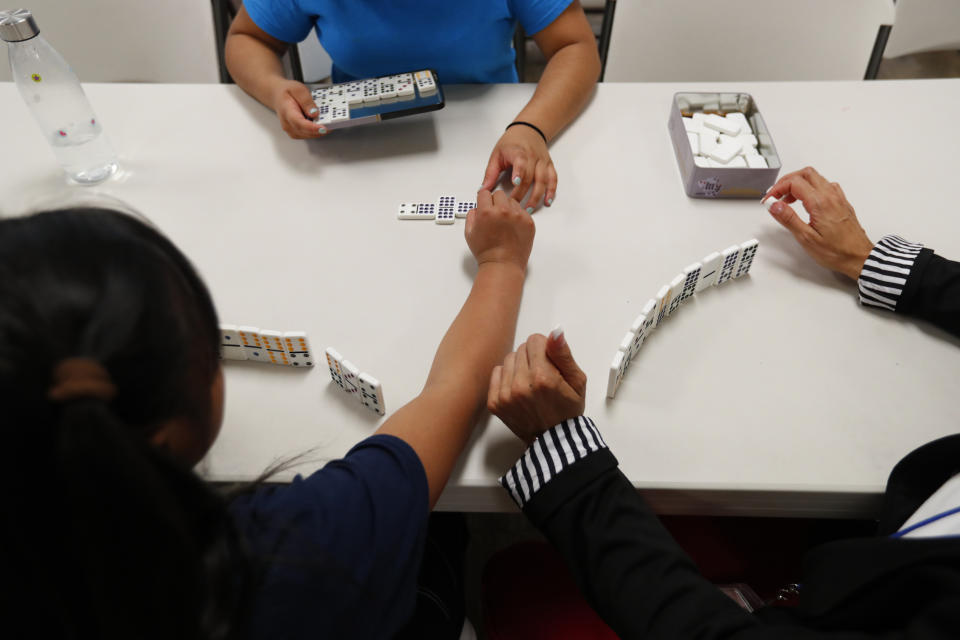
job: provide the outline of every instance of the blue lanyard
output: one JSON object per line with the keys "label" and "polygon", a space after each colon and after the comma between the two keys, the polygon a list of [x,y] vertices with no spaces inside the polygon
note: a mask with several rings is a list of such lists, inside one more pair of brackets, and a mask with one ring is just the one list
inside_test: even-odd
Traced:
{"label": "blue lanyard", "polygon": [[907,528],[896,532],[890,535],[891,538],[899,538],[908,533],[936,521],[946,517],[960,512],[960,506],[959,506],[944,512],[940,513],[914,524]]}

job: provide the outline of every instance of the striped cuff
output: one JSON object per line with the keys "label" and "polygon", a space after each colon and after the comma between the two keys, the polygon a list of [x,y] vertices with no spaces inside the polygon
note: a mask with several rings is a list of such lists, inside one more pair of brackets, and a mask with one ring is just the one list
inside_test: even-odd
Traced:
{"label": "striped cuff", "polygon": [[876,244],[865,262],[858,281],[861,304],[895,311],[914,264],[924,245],[907,242],[897,235],[886,235]]}
{"label": "striped cuff", "polygon": [[608,448],[592,420],[584,415],[565,421],[540,434],[513,467],[499,479],[500,484],[507,490],[517,505],[522,509],[538,491],[565,469],[595,452]]}

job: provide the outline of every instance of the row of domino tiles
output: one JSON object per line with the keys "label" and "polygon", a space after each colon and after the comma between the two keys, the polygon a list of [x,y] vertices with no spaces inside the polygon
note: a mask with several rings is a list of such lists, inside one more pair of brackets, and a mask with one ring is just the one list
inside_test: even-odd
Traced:
{"label": "row of domino tiles", "polygon": [[466,218],[470,210],[476,208],[476,196],[465,199],[459,199],[453,196],[440,196],[436,203],[412,202],[400,203],[396,217],[401,220],[434,220],[438,224],[453,224],[456,218]]}
{"label": "row of domino tiles", "polygon": [[621,382],[633,359],[638,355],[640,347],[655,328],[679,308],[682,303],[697,293],[709,287],[722,284],[732,278],[739,278],[749,272],[759,244],[755,238],[738,245],[733,245],[722,251],[710,253],[702,261],[691,264],[666,285],[659,290],[655,298],[649,300],[623,339],[611,363],[608,380],[607,397],[614,398]]}
{"label": "row of domino tiles", "polygon": [[284,332],[265,330],[255,327],[220,324],[220,355],[223,360],[247,360],[272,363],[278,365],[301,367],[312,367],[314,363],[312,350],[306,333],[298,331]]}
{"label": "row of domino tiles", "polygon": [[758,142],[745,115],[740,112],[732,112],[725,115],[698,113],[682,118],[685,127],[696,165],[701,167],[742,168],[767,168],[768,164],[757,148]]}
{"label": "row of domino tiles", "polygon": [[415,99],[417,90],[423,96],[431,95],[437,91],[437,84],[431,72],[426,70],[410,73],[399,74],[338,84],[313,90],[312,95],[319,112],[315,120],[320,123],[330,123],[348,120],[350,116],[350,108],[372,107],[382,104]]}
{"label": "row of domino tiles", "polygon": [[362,405],[380,415],[385,415],[385,406],[381,383],[368,373],[361,373],[358,368],[349,361],[345,359],[332,347],[328,347],[325,351],[331,378],[344,392],[360,401]]}

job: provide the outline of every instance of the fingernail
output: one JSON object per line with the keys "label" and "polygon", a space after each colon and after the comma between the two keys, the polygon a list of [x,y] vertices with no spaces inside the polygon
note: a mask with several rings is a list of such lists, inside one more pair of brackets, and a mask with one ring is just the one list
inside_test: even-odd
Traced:
{"label": "fingernail", "polygon": [[546,206],[551,206],[553,202],[553,198],[547,198],[545,202]]}
{"label": "fingernail", "polygon": [[532,215],[532,214],[534,211],[535,210],[531,207],[527,207],[526,210],[527,213]]}
{"label": "fingernail", "polygon": [[314,115],[318,113],[319,111],[320,110],[316,107],[315,107],[311,109],[310,109],[309,113],[310,115]]}
{"label": "fingernail", "polygon": [[328,132],[327,131],[324,126],[320,126],[319,128],[318,126],[318,132],[320,135],[324,135]]}
{"label": "fingernail", "polygon": [[779,214],[783,211],[784,207],[783,203],[778,200],[774,200],[767,209],[774,214]]}
{"label": "fingernail", "polygon": [[550,333],[550,339],[557,340],[563,335],[564,331],[561,325],[558,324]]}
{"label": "fingernail", "polygon": [[519,176],[515,176],[512,181],[513,185],[518,186],[520,185],[521,181],[521,177]]}
{"label": "fingernail", "polygon": [[780,201],[775,198],[769,197],[761,202],[768,211],[772,211],[773,205]]}
{"label": "fingernail", "polygon": [[485,185],[483,184],[481,184],[478,188],[477,190],[480,191],[484,189]]}

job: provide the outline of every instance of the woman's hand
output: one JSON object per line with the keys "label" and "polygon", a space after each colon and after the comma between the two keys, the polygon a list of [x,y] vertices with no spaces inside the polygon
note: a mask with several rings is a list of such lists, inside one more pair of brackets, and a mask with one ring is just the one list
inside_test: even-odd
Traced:
{"label": "woman's hand", "polygon": [[518,202],[509,198],[502,190],[492,194],[487,190],[481,190],[477,195],[477,208],[470,211],[466,220],[465,235],[468,246],[481,267],[486,264],[502,264],[516,266],[525,272],[535,233],[535,226],[532,219],[521,207]]}
{"label": "woman's hand", "polygon": [[303,139],[316,138],[324,135],[328,132],[325,127],[314,122],[313,118],[317,115],[318,109],[307,86],[297,81],[282,79],[277,82],[272,94],[271,107],[275,112],[284,131],[293,139]]}
{"label": "woman's hand", "polygon": [[502,365],[495,368],[491,374],[487,405],[488,410],[499,418],[522,440],[529,445],[538,435],[565,420],[582,415],[584,410],[587,377],[574,360],[562,331],[559,327],[547,337],[535,333],[514,352],[507,355]]}
{"label": "woman's hand", "polygon": [[531,213],[539,207],[541,200],[547,206],[552,205],[556,193],[557,183],[557,175],[544,138],[531,127],[522,124],[509,127],[498,141],[491,154],[481,188],[489,191],[494,188],[501,173],[512,167],[511,182],[514,186],[510,197],[520,203],[529,192],[526,212]]}
{"label": "woman's hand", "polygon": [[[772,216],[792,233],[803,249],[821,266],[844,274],[854,280],[858,279],[864,264],[874,246],[859,223],[852,205],[847,200],[839,184],[829,182],[811,166],[783,177],[770,189],[767,197],[781,200],[771,204],[769,209]],[[804,222],[789,205],[799,200],[809,214],[810,224]]]}

